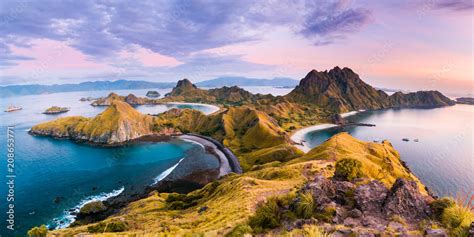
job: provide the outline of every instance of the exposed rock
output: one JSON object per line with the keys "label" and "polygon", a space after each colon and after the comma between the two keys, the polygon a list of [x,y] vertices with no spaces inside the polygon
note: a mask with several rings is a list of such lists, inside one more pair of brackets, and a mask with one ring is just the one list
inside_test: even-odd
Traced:
{"label": "exposed rock", "polygon": [[384,210],[388,216],[397,215],[408,220],[419,220],[427,218],[430,214],[430,210],[425,198],[421,194],[418,189],[416,182],[407,180],[408,179],[398,178],[392,187],[384,204]]}
{"label": "exposed rock", "polygon": [[334,114],[330,117],[332,123],[335,124],[340,125],[344,125],[345,123],[345,121],[343,117],[338,113]]}
{"label": "exposed rock", "polygon": [[352,218],[353,217],[349,217],[345,219],[344,218],[343,224],[346,226],[350,227],[354,227],[360,225],[360,219]]}
{"label": "exposed rock", "polygon": [[147,97],[154,98],[158,98],[160,95],[160,93],[156,91],[148,91],[146,94]]}
{"label": "exposed rock", "polygon": [[335,187],[332,181],[326,178],[321,175],[319,175],[314,178],[314,180],[310,182],[306,185],[304,189],[308,190],[312,193],[314,201],[317,206],[323,206],[323,204],[326,204],[331,202],[334,197],[335,197],[336,193]]}
{"label": "exposed rock", "polygon": [[356,218],[360,218],[362,216],[362,212],[358,209],[354,208],[356,209],[349,210],[347,214],[349,217]]}
{"label": "exposed rock", "polygon": [[346,181],[333,181],[335,190],[335,195],[336,193],[335,200],[336,202],[341,205],[352,205],[351,200],[355,186],[353,183]]}
{"label": "exposed rock", "polygon": [[431,237],[446,237],[448,236],[445,230],[441,229],[435,229],[429,228],[427,229],[426,229],[424,233],[426,235],[424,236]]}
{"label": "exposed rock", "polygon": [[354,193],[354,197],[356,204],[363,213],[380,214],[382,210],[383,204],[387,196],[388,190],[381,182],[377,180],[373,180],[367,184],[360,186],[356,188]]}
{"label": "exposed rock", "polygon": [[391,221],[391,223],[390,221],[387,227],[389,227],[389,228],[398,232],[406,232],[405,226],[401,223],[395,221]]}

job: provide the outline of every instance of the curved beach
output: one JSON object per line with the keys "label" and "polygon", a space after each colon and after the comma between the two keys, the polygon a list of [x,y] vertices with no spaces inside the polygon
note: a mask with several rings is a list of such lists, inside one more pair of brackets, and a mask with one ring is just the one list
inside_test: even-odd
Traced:
{"label": "curved beach", "polygon": [[205,107],[210,109],[210,111],[208,112],[203,112],[204,114],[209,115],[218,112],[221,108],[217,106],[209,104],[196,103],[180,102],[168,102],[164,104],[173,105],[187,105],[200,106]]}
{"label": "curved beach", "polygon": [[[307,134],[311,132],[322,130],[339,126],[335,124],[325,123],[324,124],[320,124],[307,127],[299,129],[293,132],[293,133],[290,137],[290,139],[294,142],[294,146],[298,148],[300,150],[306,153],[310,151],[312,149],[307,144],[304,139]],[[360,110],[358,111],[352,111],[340,114],[342,115],[340,116],[344,118],[349,117],[355,115],[361,112],[363,112],[366,110]]]}

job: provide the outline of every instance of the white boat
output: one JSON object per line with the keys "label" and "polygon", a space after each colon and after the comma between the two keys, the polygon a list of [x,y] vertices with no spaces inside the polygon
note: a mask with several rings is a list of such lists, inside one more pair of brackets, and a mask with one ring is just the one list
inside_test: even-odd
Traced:
{"label": "white boat", "polygon": [[22,109],[22,107],[20,106],[10,106],[3,112],[12,112],[17,111]]}

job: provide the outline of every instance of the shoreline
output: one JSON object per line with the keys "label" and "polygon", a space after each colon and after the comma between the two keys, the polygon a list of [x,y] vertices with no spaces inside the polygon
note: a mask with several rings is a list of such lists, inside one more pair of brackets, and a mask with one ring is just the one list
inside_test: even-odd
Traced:
{"label": "shoreline", "polygon": [[[293,143],[293,147],[294,146],[305,153],[309,152],[312,148],[308,146],[304,139],[307,134],[311,132],[322,130],[335,127],[337,127],[340,125],[329,123],[321,123],[323,124],[319,124],[301,128],[294,131],[290,134],[290,139]],[[367,111],[365,110],[361,110],[357,111],[352,111],[340,114],[342,118],[345,118]]]}
{"label": "shoreline", "polygon": [[218,106],[210,104],[199,103],[185,102],[166,102],[163,104],[170,105],[189,105],[200,106],[208,108],[212,109],[211,110],[210,112],[202,112],[206,115],[209,115],[217,112],[221,110],[222,108]]}
{"label": "shoreline", "polygon": [[[136,190],[132,193],[125,193],[122,186],[119,193],[117,190],[113,190],[114,195],[106,195],[108,198],[103,198],[104,195],[98,195],[87,198],[70,210],[75,209],[74,213],[68,212],[68,215],[55,218],[53,222],[62,220],[67,222],[57,225],[55,229],[67,228],[76,221],[85,221],[89,223],[102,220],[116,213],[128,204],[145,197],[151,192],[157,189],[162,181],[163,181],[171,174],[178,169],[180,164],[186,158],[181,158],[178,162],[171,167],[156,175],[151,184],[144,186],[143,189]],[[138,143],[165,142],[175,139],[187,142],[198,144],[205,152],[210,154],[216,158],[219,162],[218,179],[232,172],[240,174],[242,171],[237,159],[233,153],[217,141],[208,137],[196,134],[175,134],[163,135],[152,134],[145,135],[133,140],[122,144],[122,145]],[[104,202],[107,206],[107,210],[99,215],[80,215],[78,206],[83,206],[86,202],[93,201],[92,199]],[[178,179],[171,182],[179,181]]]}

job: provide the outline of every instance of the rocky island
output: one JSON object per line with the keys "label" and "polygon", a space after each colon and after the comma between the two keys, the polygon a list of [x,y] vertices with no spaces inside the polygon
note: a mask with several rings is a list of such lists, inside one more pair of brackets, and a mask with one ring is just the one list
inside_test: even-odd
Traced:
{"label": "rocky island", "polygon": [[[86,212],[69,228],[52,231],[52,235],[76,235],[88,233],[121,232],[126,235],[143,235],[148,234],[182,236],[187,235],[243,236],[247,234],[266,236],[307,236],[311,234],[342,236],[377,236],[381,235],[430,236],[467,236],[474,215],[464,204],[451,198],[438,198],[411,172],[389,141],[375,143],[358,140],[346,133],[340,133],[305,153],[295,147],[288,135],[296,129],[329,121],[344,124],[344,120],[335,114],[357,110],[371,110],[398,107],[437,107],[454,105],[453,101],[436,91],[430,91],[405,94],[399,93],[389,96],[365,83],[350,69],[337,67],[329,71],[319,72],[313,69],[290,94],[283,96],[253,94],[237,87],[228,87],[206,90],[198,88],[186,79],[179,81],[173,90],[157,103],[176,101],[218,104],[226,108],[209,116],[192,109],[173,109],[155,116],[144,115],[133,109],[125,98],[113,94],[98,103],[110,106],[95,118],[67,117],[34,126],[29,133],[106,145],[118,145],[143,139],[152,141],[167,136],[193,136],[206,139],[205,147],[213,147],[212,154],[225,154],[227,163],[218,159],[217,166],[207,162],[201,163],[195,158],[185,159],[166,178],[130,199],[114,198],[96,206],[98,211]],[[202,176],[193,172],[203,165],[210,168]],[[198,185],[189,185],[199,177]],[[229,157],[229,152],[236,156],[236,160]]]}
{"label": "rocky island", "polygon": [[45,114],[55,114],[64,113],[70,111],[70,109],[65,107],[53,106],[49,108],[42,113]]}
{"label": "rocky island", "polygon": [[160,93],[156,91],[148,91],[146,94],[146,96],[152,98],[156,98],[160,97]]}
{"label": "rocky island", "polygon": [[456,98],[456,103],[461,104],[463,104],[474,105],[474,98],[470,97],[459,97],[461,98]]}

